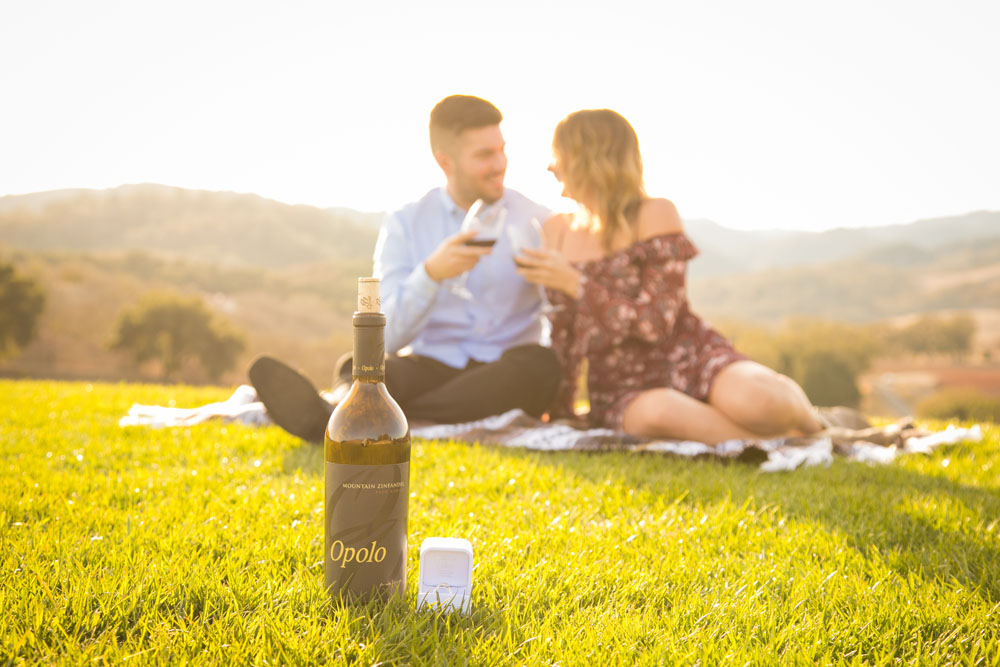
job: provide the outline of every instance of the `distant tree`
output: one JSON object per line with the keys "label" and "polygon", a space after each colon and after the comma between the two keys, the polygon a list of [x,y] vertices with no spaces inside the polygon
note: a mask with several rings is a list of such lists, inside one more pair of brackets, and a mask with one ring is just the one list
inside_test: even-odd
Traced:
{"label": "distant tree", "polygon": [[869,368],[873,360],[880,352],[883,345],[879,327],[868,325],[855,325],[823,321],[792,320],[787,323],[781,343],[791,363],[785,371],[801,385],[812,402],[817,405],[857,405],[861,398],[856,379]]}
{"label": "distant tree", "polygon": [[923,418],[940,419],[956,419],[968,421],[989,421],[995,423],[1000,423],[1000,397],[989,395],[975,388],[967,387],[951,387],[940,391],[922,400],[917,407],[917,415]]}
{"label": "distant tree", "polygon": [[792,378],[800,384],[812,402],[817,405],[857,405],[860,395],[856,378],[869,368],[873,359],[881,350],[882,338],[879,327],[867,325],[855,325],[799,317],[787,319],[780,331],[775,331],[734,322],[725,322],[721,328],[731,338],[738,349],[757,361]]}
{"label": "distant tree", "polygon": [[974,318],[967,313],[960,313],[945,321],[942,326],[943,330],[943,345],[941,351],[948,354],[957,359],[968,355],[972,348],[972,341],[976,331],[976,324]]}
{"label": "distant tree", "polygon": [[211,312],[199,298],[170,293],[149,293],[120,315],[110,349],[128,353],[137,364],[157,360],[162,364],[163,378],[171,378],[189,359],[199,363],[211,380],[215,380],[232,367],[245,346],[244,338],[224,324],[214,319]]}
{"label": "distant tree", "polygon": [[947,354],[957,359],[971,352],[972,340],[976,330],[975,320],[968,313],[959,313],[949,318],[932,315],[924,315],[914,322],[890,333],[887,338],[892,349],[913,354]]}
{"label": "distant tree", "polygon": [[37,333],[37,325],[45,303],[45,295],[39,284],[32,279],[19,275],[11,264],[0,263],[0,359],[12,355],[33,340]]}
{"label": "distant tree", "polygon": [[795,369],[792,374],[806,393],[812,403],[819,406],[856,406],[860,399],[860,392],[857,386],[855,373],[849,362],[836,353],[829,350],[816,350],[807,352],[795,360]]}

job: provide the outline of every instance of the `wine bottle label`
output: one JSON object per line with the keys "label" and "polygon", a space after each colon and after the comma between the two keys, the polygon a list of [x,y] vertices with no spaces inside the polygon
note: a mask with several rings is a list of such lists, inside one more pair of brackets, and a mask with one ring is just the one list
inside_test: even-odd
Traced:
{"label": "wine bottle label", "polygon": [[367,598],[372,593],[405,593],[407,517],[409,463],[374,465],[355,465],[334,463],[327,461],[325,476],[326,501],[325,554],[326,587],[334,595],[340,592]]}

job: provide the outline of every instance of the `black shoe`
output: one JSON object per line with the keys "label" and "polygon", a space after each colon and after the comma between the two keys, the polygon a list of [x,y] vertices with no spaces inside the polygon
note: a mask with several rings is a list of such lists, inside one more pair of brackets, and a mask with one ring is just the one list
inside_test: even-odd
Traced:
{"label": "black shoe", "polygon": [[324,400],[309,380],[288,366],[271,357],[263,356],[254,361],[249,370],[249,378],[272,421],[289,433],[315,444],[322,444],[327,425],[334,408]]}

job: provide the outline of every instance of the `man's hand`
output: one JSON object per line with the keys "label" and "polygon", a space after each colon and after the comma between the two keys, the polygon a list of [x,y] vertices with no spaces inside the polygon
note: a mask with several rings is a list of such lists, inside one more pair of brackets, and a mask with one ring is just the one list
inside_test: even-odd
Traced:
{"label": "man's hand", "polygon": [[468,246],[464,245],[466,241],[476,237],[480,232],[473,230],[451,236],[445,239],[427,259],[424,263],[425,270],[431,279],[438,282],[460,275],[472,269],[478,262],[481,257],[491,252],[493,248]]}

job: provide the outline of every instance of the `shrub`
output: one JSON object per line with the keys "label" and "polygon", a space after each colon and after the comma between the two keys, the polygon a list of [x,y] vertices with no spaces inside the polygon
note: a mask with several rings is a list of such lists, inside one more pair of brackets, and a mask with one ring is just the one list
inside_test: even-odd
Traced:
{"label": "shrub", "polygon": [[917,407],[917,415],[922,418],[943,419],[957,419],[965,421],[988,421],[1000,424],[1000,398],[988,395],[974,388],[949,388],[940,391],[928,397],[919,403]]}
{"label": "shrub", "polygon": [[815,405],[832,406],[839,405],[856,406],[861,398],[855,378],[870,367],[871,361],[881,351],[882,335],[879,327],[870,325],[856,325],[805,318],[789,318],[778,331],[737,322],[724,322],[720,329],[730,337],[736,348],[756,361],[790,377],[800,385]]}
{"label": "shrub", "polygon": [[138,365],[153,360],[162,364],[163,378],[168,378],[177,372],[187,360],[197,361],[213,381],[232,367],[245,346],[244,337],[230,329],[227,324],[214,318],[211,312],[199,298],[172,293],[148,293],[136,305],[121,312],[111,349],[128,353]]}
{"label": "shrub", "polygon": [[925,315],[909,325],[887,334],[887,344],[890,349],[905,351],[914,354],[947,354],[958,360],[971,351],[976,328],[975,319],[967,313],[959,313],[949,318],[932,315]]}
{"label": "shrub", "polygon": [[856,406],[861,398],[855,379],[855,373],[850,363],[837,354],[827,350],[817,350],[805,353],[795,360],[792,376],[800,385],[814,405],[823,406]]}
{"label": "shrub", "polygon": [[12,355],[33,340],[37,334],[39,319],[45,304],[45,294],[38,282],[19,274],[11,264],[0,263],[0,359]]}

